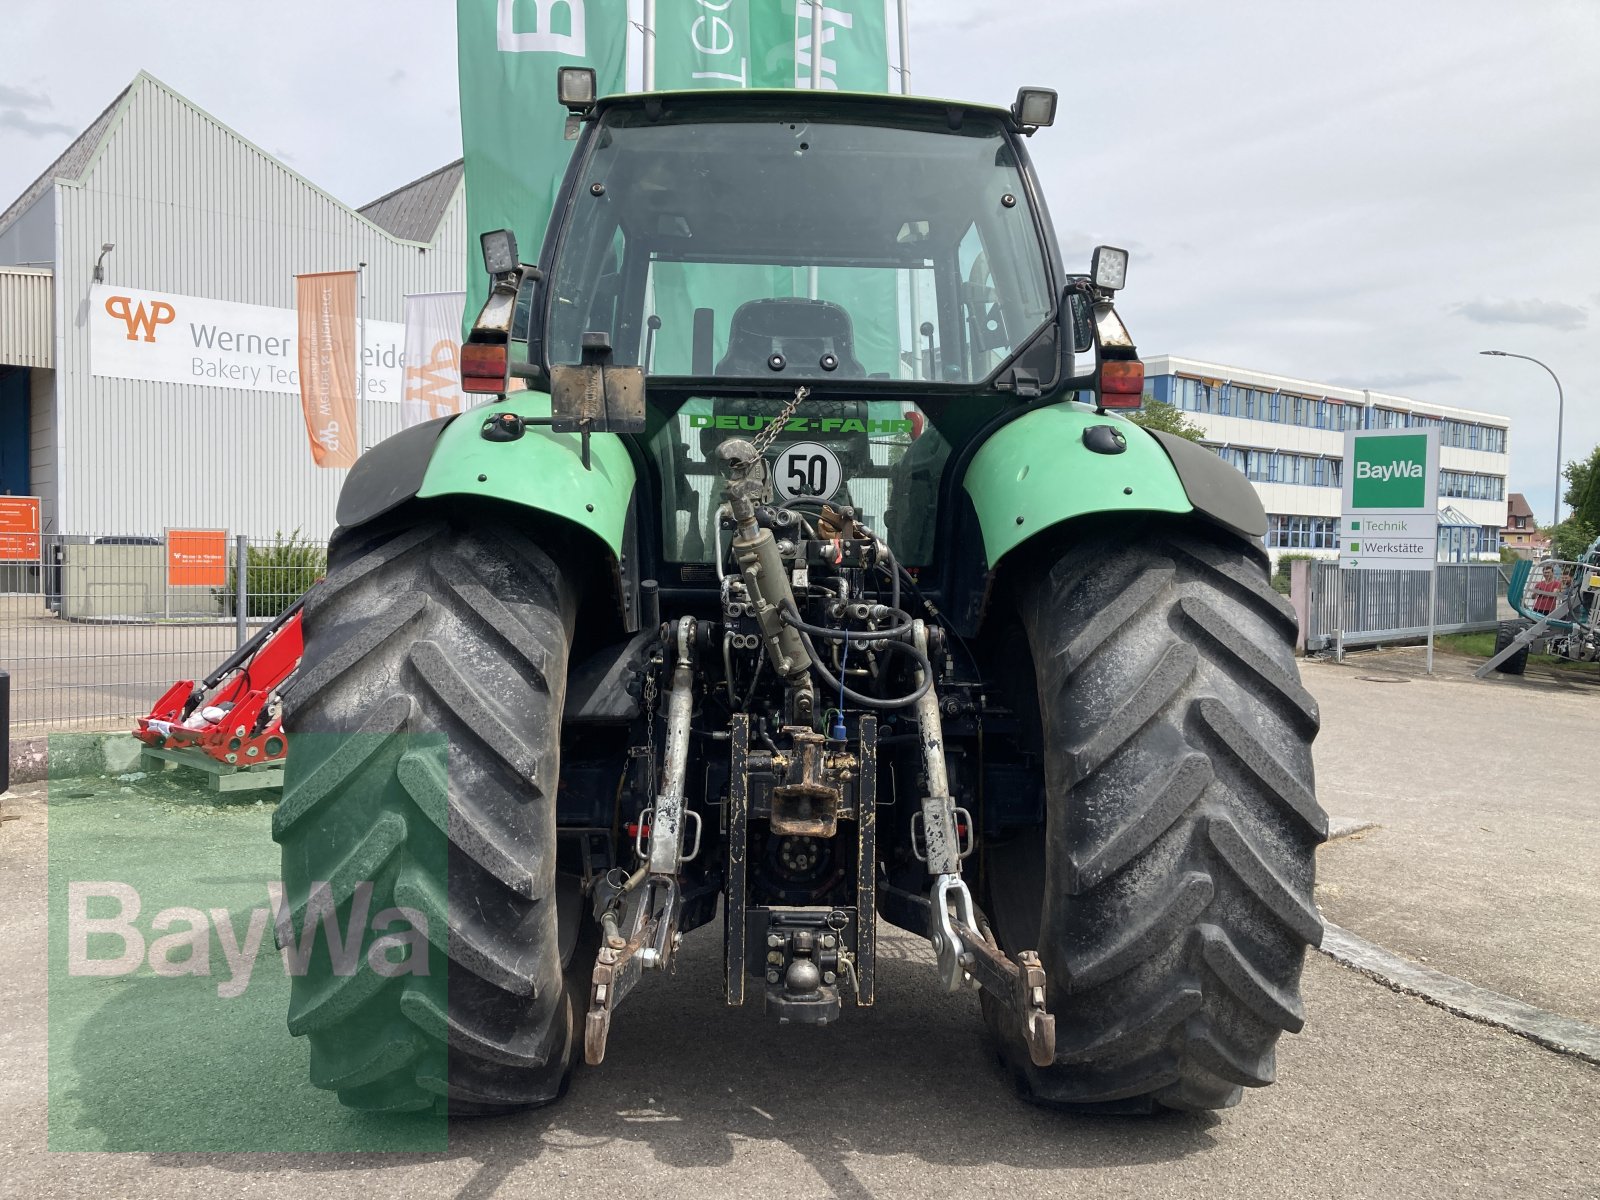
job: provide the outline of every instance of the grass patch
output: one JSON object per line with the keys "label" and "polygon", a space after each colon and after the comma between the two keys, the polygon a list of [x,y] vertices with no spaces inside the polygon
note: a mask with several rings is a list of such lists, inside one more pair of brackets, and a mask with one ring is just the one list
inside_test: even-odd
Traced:
{"label": "grass patch", "polygon": [[[1491,657],[1495,652],[1496,633],[1486,631],[1478,632],[1436,635],[1435,646],[1438,651],[1483,659]],[[1528,663],[1567,668],[1586,668],[1592,664],[1575,662],[1554,655],[1544,654],[1529,654]]]}
{"label": "grass patch", "polygon": [[1496,635],[1492,632],[1474,632],[1453,634],[1437,635],[1435,639],[1435,649],[1445,652],[1483,658],[1487,658],[1493,655]]}

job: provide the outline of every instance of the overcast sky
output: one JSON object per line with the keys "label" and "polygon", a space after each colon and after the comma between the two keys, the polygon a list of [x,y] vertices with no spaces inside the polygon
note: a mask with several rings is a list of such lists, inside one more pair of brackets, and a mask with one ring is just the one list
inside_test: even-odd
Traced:
{"label": "overcast sky", "polygon": [[[1554,385],[1536,365],[1475,355],[1493,347],[1543,358],[1560,374],[1567,396],[1566,457],[1581,456],[1600,439],[1600,138],[1600,4],[1589,0],[912,0],[914,91],[1005,102],[1021,82],[1056,87],[1064,96],[1061,122],[1032,141],[1069,263],[1103,240],[1135,252],[1121,309],[1144,353],[1169,353],[1508,414],[1514,418],[1511,482],[1548,521],[1554,470]],[[142,67],[345,201],[359,205],[460,155],[453,6],[449,0],[283,0],[270,4],[9,0],[0,57],[0,208],[24,188]]]}

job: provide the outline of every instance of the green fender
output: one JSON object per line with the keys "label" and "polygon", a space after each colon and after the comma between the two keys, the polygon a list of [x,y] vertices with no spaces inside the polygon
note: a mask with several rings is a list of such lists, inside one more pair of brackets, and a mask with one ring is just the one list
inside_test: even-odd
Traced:
{"label": "green fender", "polygon": [[512,503],[566,519],[598,536],[620,561],[624,553],[625,533],[637,475],[626,447],[616,434],[591,435],[591,470],[583,468],[580,435],[551,433],[547,427],[530,426],[522,438],[508,442],[487,441],[480,434],[487,417],[508,410],[524,416],[549,416],[550,400],[546,393],[524,392],[465,413],[445,426],[438,437],[415,495],[424,499],[451,496],[478,496]]}
{"label": "green fender", "polygon": [[[1090,406],[1063,402],[1031,411],[999,428],[974,455],[962,481],[977,514],[988,565],[992,568],[1016,547],[1064,521],[1090,514],[1120,512],[1197,513],[1245,536],[1259,538],[1266,530],[1265,512],[1247,478],[1215,454],[1171,434],[1154,433],[1115,415],[1097,415]],[[1120,453],[1099,453],[1085,444],[1085,431],[1097,426],[1112,426],[1126,444]]]}

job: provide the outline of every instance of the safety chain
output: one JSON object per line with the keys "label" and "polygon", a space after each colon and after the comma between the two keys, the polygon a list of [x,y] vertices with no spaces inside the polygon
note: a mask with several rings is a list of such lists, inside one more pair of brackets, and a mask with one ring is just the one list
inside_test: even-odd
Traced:
{"label": "safety chain", "polygon": [[810,393],[810,389],[803,385],[798,387],[793,398],[785,404],[779,415],[766,428],[757,435],[753,442],[758,455],[764,456],[777,436],[786,426],[800,405]]}
{"label": "safety chain", "polygon": [[649,775],[649,794],[647,807],[653,807],[658,787],[656,741],[656,706],[658,691],[655,669],[653,664],[646,676],[644,688],[644,699],[647,736],[646,752]]}

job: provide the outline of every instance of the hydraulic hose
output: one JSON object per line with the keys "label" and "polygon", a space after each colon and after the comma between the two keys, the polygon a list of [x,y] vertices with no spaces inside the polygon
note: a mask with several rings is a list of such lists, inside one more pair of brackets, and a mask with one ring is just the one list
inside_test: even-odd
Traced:
{"label": "hydraulic hose", "polygon": [[826,668],[805,630],[801,627],[798,632],[811,657],[813,670],[828,688],[862,707],[883,710],[907,707],[922,699],[932,686],[933,670],[929,658],[910,642],[894,640],[884,642],[884,648],[894,650],[912,657],[921,673],[921,684],[907,696],[881,699],[859,693],[849,688]]}
{"label": "hydraulic hose", "polygon": [[786,599],[778,608],[780,619],[786,624],[802,633],[832,641],[865,642],[885,642],[906,641],[911,637],[913,629],[913,618],[907,613],[894,610],[894,616],[901,622],[886,629],[861,631],[828,628],[809,624],[801,618],[797,609]]}

